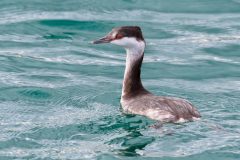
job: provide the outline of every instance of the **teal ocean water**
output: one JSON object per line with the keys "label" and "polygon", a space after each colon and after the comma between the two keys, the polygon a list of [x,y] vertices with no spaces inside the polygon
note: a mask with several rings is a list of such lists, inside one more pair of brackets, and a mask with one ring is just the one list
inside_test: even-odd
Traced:
{"label": "teal ocean water", "polygon": [[[65,1],[53,0],[49,1],[37,0],[0,0],[0,156],[0,160],[19,159],[52,160],[65,159],[73,160],[84,159],[97,159],[101,160],[120,159],[207,160],[240,160],[240,7],[240,0],[110,0],[71,0]],[[125,64],[125,52],[121,47],[110,45],[93,45],[89,42],[102,36],[114,27],[125,25],[138,25],[142,28],[147,44],[142,71],[143,85],[157,95],[174,96],[188,99],[198,108],[202,115],[202,120],[194,122],[181,124],[167,124],[158,130],[148,127],[155,122],[140,116],[125,115],[121,112],[120,105],[121,86]]]}

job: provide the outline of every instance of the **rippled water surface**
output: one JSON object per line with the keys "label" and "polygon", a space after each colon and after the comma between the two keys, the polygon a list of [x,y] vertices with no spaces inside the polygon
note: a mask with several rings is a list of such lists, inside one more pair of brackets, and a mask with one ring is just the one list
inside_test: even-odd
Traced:
{"label": "rippled water surface", "polygon": [[[35,0],[0,0],[0,159],[53,159],[104,159],[144,159],[185,160],[240,160],[240,18],[240,0],[140,0],[71,0],[65,1],[53,0],[49,1]],[[148,127],[155,122],[144,117],[122,114],[119,103],[125,62],[125,52],[122,48],[111,45],[93,45],[88,42],[94,39],[99,38],[116,26],[138,25],[142,28],[147,44],[142,71],[143,83],[149,90],[158,95],[175,96],[188,99],[198,108],[202,115],[202,120],[179,125],[173,124],[167,124],[158,130]]]}

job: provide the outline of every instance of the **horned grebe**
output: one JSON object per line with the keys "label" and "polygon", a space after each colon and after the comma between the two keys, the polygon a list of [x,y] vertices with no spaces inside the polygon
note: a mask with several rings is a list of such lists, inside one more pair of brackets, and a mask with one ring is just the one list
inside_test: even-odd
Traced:
{"label": "horned grebe", "polygon": [[191,121],[200,118],[200,114],[194,107],[191,103],[184,99],[170,97],[156,96],[151,93],[144,88],[142,84],[140,76],[141,70],[141,66],[143,59],[144,55],[145,43],[142,33],[141,28],[137,26],[125,26],[121,27],[115,28],[104,37],[100,39],[92,42],[95,44],[106,43],[110,43],[118,45],[124,47],[127,53],[126,58],[126,64],[123,83],[121,99],[121,105],[124,111],[128,113],[142,115],[158,121],[161,123],[170,122],[176,123],[178,122]]}

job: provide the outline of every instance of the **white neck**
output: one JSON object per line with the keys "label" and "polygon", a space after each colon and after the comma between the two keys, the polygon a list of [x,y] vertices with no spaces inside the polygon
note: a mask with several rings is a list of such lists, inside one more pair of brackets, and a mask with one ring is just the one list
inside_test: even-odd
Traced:
{"label": "white neck", "polygon": [[130,38],[124,37],[123,39],[117,40],[112,41],[111,43],[119,45],[124,47],[126,50],[127,55],[126,56],[126,64],[124,76],[122,92],[122,96],[128,94],[129,90],[135,89],[135,85],[136,85],[136,89],[138,89],[138,87],[142,87],[140,76],[141,65],[145,47],[145,42],[143,41],[139,41],[134,38]]}

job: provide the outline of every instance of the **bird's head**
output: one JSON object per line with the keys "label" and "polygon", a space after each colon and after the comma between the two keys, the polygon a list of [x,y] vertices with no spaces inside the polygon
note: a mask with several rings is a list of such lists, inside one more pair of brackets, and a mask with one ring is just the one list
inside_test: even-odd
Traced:
{"label": "bird's head", "polygon": [[93,41],[93,44],[110,43],[118,45],[123,47],[126,49],[143,48],[143,50],[145,46],[145,42],[142,33],[141,28],[137,26],[123,26],[121,27],[113,28],[111,32],[110,32],[105,36],[104,37],[97,40]]}

